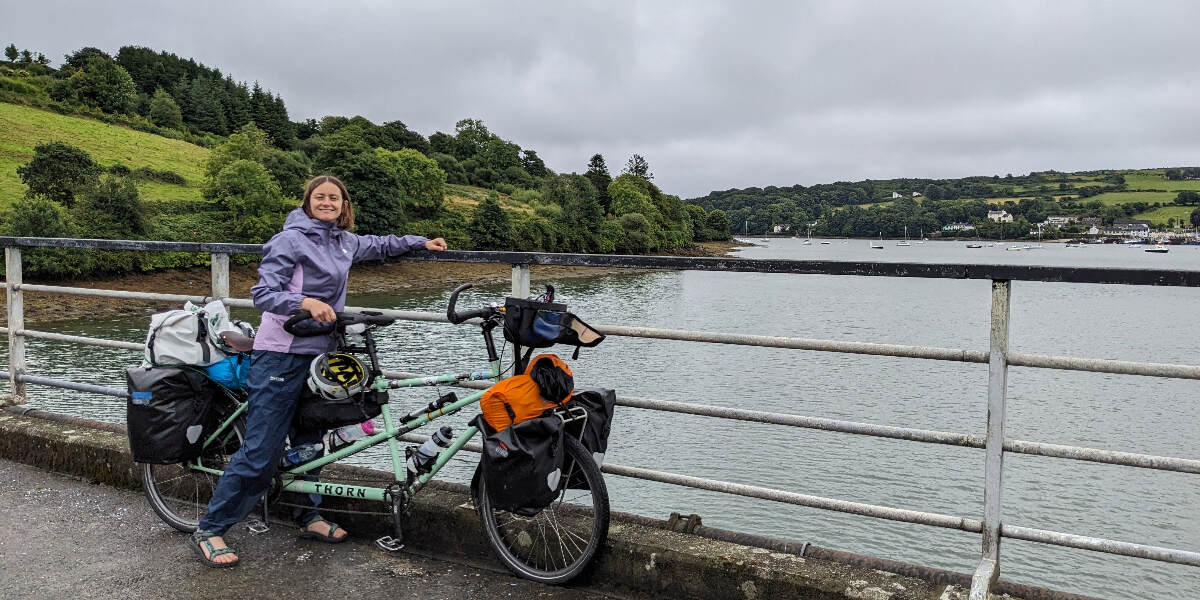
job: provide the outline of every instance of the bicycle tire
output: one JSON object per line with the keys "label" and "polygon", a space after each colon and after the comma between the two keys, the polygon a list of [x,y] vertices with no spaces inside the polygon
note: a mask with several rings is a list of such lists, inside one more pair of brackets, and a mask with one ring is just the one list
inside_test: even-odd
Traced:
{"label": "bicycle tire", "polygon": [[[204,450],[200,457],[182,463],[164,464],[137,463],[144,492],[152,510],[166,523],[177,530],[190,533],[195,531],[220,477],[194,469],[196,465],[222,470],[244,440],[245,420],[244,415],[232,423],[230,428]],[[226,409],[222,422],[232,409]]]}
{"label": "bicycle tire", "polygon": [[[481,471],[473,499],[489,543],[506,567],[520,577],[546,584],[563,584],[578,576],[586,570],[607,537],[610,517],[608,492],[601,473],[592,456],[578,440],[569,437],[564,440],[563,488],[554,502],[534,517],[525,517],[492,508],[487,493],[487,476]],[[567,482],[578,484],[581,480],[587,485],[585,489],[567,488]]]}

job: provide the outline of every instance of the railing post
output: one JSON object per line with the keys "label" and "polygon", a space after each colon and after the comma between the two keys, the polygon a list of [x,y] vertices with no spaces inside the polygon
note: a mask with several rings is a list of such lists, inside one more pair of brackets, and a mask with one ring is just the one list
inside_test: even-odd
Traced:
{"label": "railing post", "polygon": [[512,291],[511,296],[518,298],[525,298],[529,295],[530,285],[530,265],[526,264],[514,264],[512,267]]}
{"label": "railing post", "polygon": [[9,365],[11,397],[8,404],[20,405],[26,403],[26,388],[23,382],[18,381],[18,376],[26,372],[24,337],[18,333],[24,329],[23,308],[23,295],[19,287],[22,282],[22,263],[20,247],[5,247],[6,266],[7,323],[8,327]]}
{"label": "railing post", "polygon": [[969,600],[987,600],[992,587],[998,578],[1001,531],[1001,503],[1004,431],[1006,405],[1007,361],[1011,288],[1011,280],[993,280],[990,331],[988,401],[985,459],[984,515],[982,537],[982,560],[973,577]]}
{"label": "railing post", "polygon": [[229,254],[225,253],[211,253],[211,282],[212,292],[211,294],[214,299],[222,299],[230,297],[229,274]]}

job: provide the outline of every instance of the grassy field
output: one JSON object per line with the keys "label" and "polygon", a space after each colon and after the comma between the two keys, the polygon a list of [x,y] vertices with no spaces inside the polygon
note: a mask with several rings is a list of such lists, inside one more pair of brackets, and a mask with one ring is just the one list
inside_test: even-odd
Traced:
{"label": "grassy field", "polygon": [[1184,190],[1200,190],[1200,180],[1167,180],[1163,174],[1163,168],[1153,170],[1133,171],[1125,174],[1125,179],[1128,189],[1135,190],[1143,190],[1152,189],[1176,192]]}
{"label": "grassy field", "polygon": [[1167,204],[1174,201],[1177,192],[1152,192],[1127,191],[1123,192],[1109,192],[1081,200],[1085,203],[1096,199],[1105,205],[1114,205],[1140,201],[1152,203],[1157,202]]}
{"label": "grassy field", "polygon": [[[469,215],[473,212],[474,207],[487,198],[492,190],[473,186],[457,184],[446,184],[445,189],[445,204],[449,207]],[[532,213],[533,209],[529,205],[512,200],[508,195],[500,193],[499,198],[499,205],[507,211],[513,211],[521,213]]]}
{"label": "grassy field", "polygon": [[209,150],[184,142],[84,118],[68,116],[13,104],[0,103],[0,207],[5,207],[25,194],[25,187],[15,170],[32,159],[34,146],[42,142],[61,141],[85,150],[101,165],[108,166],[119,162],[133,169],[143,166],[177,173],[187,180],[187,186],[147,183],[139,185],[142,197],[151,202],[201,199],[202,167]]}
{"label": "grassy field", "polygon": [[1186,223],[1195,207],[1191,206],[1166,206],[1133,215],[1133,219],[1148,220],[1156,224],[1161,224],[1165,226],[1170,218],[1174,218],[1177,222],[1182,221]]}

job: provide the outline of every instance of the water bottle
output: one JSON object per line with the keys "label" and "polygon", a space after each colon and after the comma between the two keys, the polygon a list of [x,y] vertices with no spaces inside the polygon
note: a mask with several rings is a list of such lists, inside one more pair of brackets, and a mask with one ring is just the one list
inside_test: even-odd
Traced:
{"label": "water bottle", "polygon": [[441,449],[449,446],[453,439],[453,429],[449,426],[443,426],[427,440],[408,454],[407,467],[410,477],[414,477],[420,474],[429,472]]}
{"label": "water bottle", "polygon": [[371,419],[363,422],[346,426],[330,432],[327,447],[332,452],[349,445],[362,438],[372,435],[376,432],[375,424]]}
{"label": "water bottle", "polygon": [[321,442],[315,442],[291,447],[286,452],[283,458],[284,466],[294,466],[314,459],[320,456],[324,446]]}

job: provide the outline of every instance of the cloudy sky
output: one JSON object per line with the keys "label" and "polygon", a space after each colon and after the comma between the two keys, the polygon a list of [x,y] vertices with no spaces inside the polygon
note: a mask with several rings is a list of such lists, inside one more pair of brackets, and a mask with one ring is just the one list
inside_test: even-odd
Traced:
{"label": "cloudy sky", "polygon": [[0,43],[43,52],[59,65],[64,54],[88,45],[113,53],[124,44],[171,51],[282,94],[293,120],[361,114],[377,123],[398,119],[420,133],[452,132],[456,120],[481,118],[493,133],[539,153],[556,172],[585,171],[591,154],[602,153],[615,175],[633,153],[643,154],[663,191],[689,198],[728,188],[900,177],[953,177],[1060,170],[1200,165],[1200,34],[1200,1],[918,1],[540,2],[457,1],[411,2],[252,2],[0,0]]}

